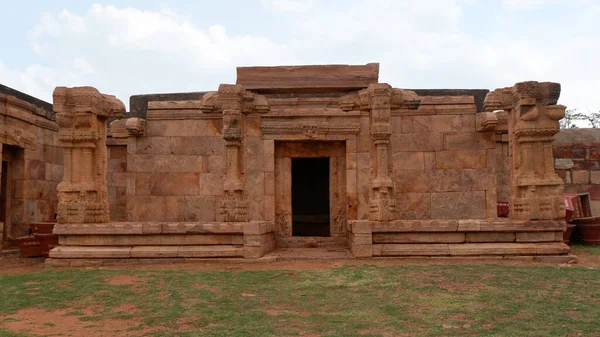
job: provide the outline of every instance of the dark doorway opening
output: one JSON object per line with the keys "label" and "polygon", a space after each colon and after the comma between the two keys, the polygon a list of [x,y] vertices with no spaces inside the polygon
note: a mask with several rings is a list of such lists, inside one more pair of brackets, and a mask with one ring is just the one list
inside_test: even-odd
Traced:
{"label": "dark doorway opening", "polygon": [[330,236],[330,210],[329,187],[329,158],[292,158],[292,236]]}

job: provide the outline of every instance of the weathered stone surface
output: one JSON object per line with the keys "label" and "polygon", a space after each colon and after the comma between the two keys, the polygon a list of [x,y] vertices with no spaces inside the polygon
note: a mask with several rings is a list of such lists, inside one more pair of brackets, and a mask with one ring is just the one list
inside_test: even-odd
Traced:
{"label": "weathered stone surface", "polygon": [[219,245],[217,246],[179,246],[177,253],[178,257],[193,258],[200,258],[233,257],[244,257],[244,247],[235,245]]}
{"label": "weathered stone surface", "polygon": [[120,258],[127,258],[131,257],[130,252],[132,248],[130,247],[102,246],[60,246],[50,250],[50,257],[53,258]]}
{"label": "weathered stone surface", "polygon": [[447,150],[436,152],[436,168],[441,169],[457,169],[480,168],[486,168],[486,151],[483,149],[462,149],[460,150]]}
{"label": "weathered stone surface", "polygon": [[486,218],[486,200],[484,191],[477,191],[473,192],[457,192],[433,193],[431,198],[431,217],[434,219],[455,219],[464,218],[477,219]]}
{"label": "weathered stone surface", "polygon": [[[516,234],[516,242],[550,242],[557,241],[555,232],[520,232]],[[560,232],[561,236],[559,241],[563,242],[562,241],[562,232]]]}
{"label": "weathered stone surface", "polygon": [[173,172],[150,173],[148,172],[140,172],[136,174],[136,194],[140,196],[175,196],[198,195],[199,191],[199,178],[201,178],[199,173]]}
{"label": "weathered stone surface", "polygon": [[388,223],[374,222],[372,225],[372,233],[393,232],[456,232],[458,228],[459,222],[456,220],[395,220]]}
{"label": "weathered stone surface", "polygon": [[271,67],[237,67],[237,79],[236,83],[241,85],[250,90],[256,90],[262,92],[271,92],[275,93],[288,92],[310,92],[347,90],[356,89],[367,87],[371,83],[378,83],[379,63],[371,63],[363,66],[344,65],[287,66]]}
{"label": "weathered stone surface", "polygon": [[373,234],[373,243],[465,243],[465,233],[452,232],[448,233],[447,232],[437,233],[426,232],[424,233],[379,233]]}
{"label": "weathered stone surface", "polygon": [[397,212],[399,219],[429,219],[431,216],[431,193],[396,193]]}
{"label": "weathered stone surface", "polygon": [[590,172],[586,170],[580,170],[576,171],[573,171],[573,183],[578,184],[588,184],[590,181]]}
{"label": "weathered stone surface", "polygon": [[150,245],[154,246],[163,245],[219,245],[223,244],[228,245],[232,244],[237,245],[244,244],[244,239],[242,235],[222,234],[217,235],[213,234],[200,235],[180,234],[172,235],[72,235],[59,237],[59,244],[69,246],[146,246]]}
{"label": "weathered stone surface", "polygon": [[569,169],[573,168],[574,164],[572,159],[568,158],[556,158],[555,161],[555,169]]}
{"label": "weathered stone surface", "polygon": [[448,244],[372,244],[373,256],[427,256],[450,255]]}
{"label": "weathered stone surface", "polygon": [[471,243],[484,243],[505,242],[515,242],[516,234],[509,232],[466,232],[466,242]]}

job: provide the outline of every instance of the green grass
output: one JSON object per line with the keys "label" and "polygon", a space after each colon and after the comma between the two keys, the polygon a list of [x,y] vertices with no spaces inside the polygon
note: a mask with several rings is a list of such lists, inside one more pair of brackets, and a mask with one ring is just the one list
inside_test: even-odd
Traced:
{"label": "green grass", "polygon": [[[147,336],[297,336],[303,334],[318,336],[390,336],[403,335],[436,336],[538,336],[597,335],[600,331],[600,270],[572,267],[469,265],[379,267],[375,266],[349,267],[308,271],[176,271],[66,270],[0,277],[0,317],[5,317],[22,309],[36,307],[47,310],[64,309],[70,317],[77,317],[83,326],[101,324],[103,320],[134,320],[140,324],[127,330],[133,332],[155,327],[160,328],[147,332]],[[137,285],[109,285],[106,280],[119,275],[137,276]],[[25,336],[2,328],[7,318],[0,318],[0,336]],[[124,304],[136,309],[132,311],[116,310]],[[183,324],[185,329],[176,333],[170,332]],[[94,307],[92,315],[86,308]]]}
{"label": "green grass", "polygon": [[600,256],[600,245],[582,245],[574,244],[576,245],[571,245],[572,251],[572,253],[576,255],[578,254],[582,254]]}

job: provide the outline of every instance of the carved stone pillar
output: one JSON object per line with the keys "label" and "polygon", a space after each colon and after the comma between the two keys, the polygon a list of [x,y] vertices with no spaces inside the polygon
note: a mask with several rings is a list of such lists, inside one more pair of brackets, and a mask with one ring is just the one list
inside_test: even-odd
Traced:
{"label": "carved stone pillar", "polygon": [[223,113],[223,137],[226,142],[226,174],[224,184],[225,196],[220,208],[220,215],[221,221],[231,221],[242,222],[248,220],[248,203],[245,196],[244,189],[244,185],[242,177],[243,155],[241,150],[242,144],[243,127],[242,100],[244,96],[244,90],[242,86],[238,85],[231,85],[221,84],[218,93],[220,103]]}
{"label": "carved stone pillar", "polygon": [[553,136],[559,131],[559,120],[565,116],[565,106],[556,104],[560,94],[560,84],[556,83],[521,82],[516,84],[512,89],[514,108],[509,118],[509,131],[512,144],[513,156],[511,163],[511,190],[510,217],[516,219],[526,219],[535,220],[564,218],[565,210],[562,194],[564,185],[562,180],[555,174],[552,147]]}
{"label": "carved stone pillar", "polygon": [[57,186],[59,203],[58,208],[58,223],[94,223],[110,221],[106,176],[107,155],[106,140],[106,126],[108,118],[120,116],[125,110],[123,103],[113,96],[102,94],[93,87],[77,87],[73,88],[57,87],[53,94],[53,101],[56,120],[59,125],[59,140],[64,150],[64,174],[63,179]]}
{"label": "carved stone pillar", "polygon": [[370,118],[370,129],[371,139],[373,146],[372,156],[374,156],[375,174],[372,184],[372,188],[370,202],[370,220],[379,221],[386,221],[395,219],[396,207],[393,183],[391,177],[391,152],[390,139],[392,131],[391,118],[392,88],[388,84],[379,83],[369,85],[368,92],[371,120]]}

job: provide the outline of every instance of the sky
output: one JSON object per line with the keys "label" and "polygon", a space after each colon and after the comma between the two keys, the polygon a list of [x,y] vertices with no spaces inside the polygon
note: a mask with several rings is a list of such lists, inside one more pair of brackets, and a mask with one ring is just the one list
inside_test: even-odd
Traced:
{"label": "sky", "polygon": [[600,0],[337,0],[141,1],[103,1],[89,2],[80,0],[28,1],[0,0],[0,31],[4,32],[0,49],[0,83],[50,102],[54,87],[92,85],[104,93],[115,95],[128,106],[129,96],[137,94],[217,90],[219,83],[235,83],[235,66],[323,64],[353,64],[380,63],[380,80],[398,88],[440,88],[493,89],[528,80],[560,82],[563,87],[559,103],[582,112],[600,110],[600,51]]}

